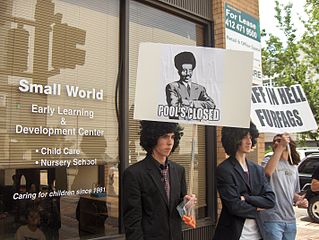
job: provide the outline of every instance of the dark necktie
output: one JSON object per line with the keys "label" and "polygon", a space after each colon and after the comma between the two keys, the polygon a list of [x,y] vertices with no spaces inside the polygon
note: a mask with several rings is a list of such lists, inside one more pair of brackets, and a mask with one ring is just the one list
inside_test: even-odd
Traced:
{"label": "dark necktie", "polygon": [[187,84],[187,91],[190,97],[190,90],[191,92],[190,86],[191,85]]}
{"label": "dark necktie", "polygon": [[169,176],[169,170],[167,164],[166,166],[162,165],[160,165],[161,171],[161,179],[164,185],[164,187],[166,194],[168,200],[169,200],[170,194]]}
{"label": "dark necktie", "polygon": [[250,185],[249,180],[249,172],[248,171],[244,171],[244,177],[247,184]]}

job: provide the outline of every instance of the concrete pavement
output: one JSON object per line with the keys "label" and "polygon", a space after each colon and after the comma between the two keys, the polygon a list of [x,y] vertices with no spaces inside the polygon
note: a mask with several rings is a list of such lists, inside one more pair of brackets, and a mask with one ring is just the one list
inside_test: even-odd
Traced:
{"label": "concrete pavement", "polygon": [[297,220],[297,240],[319,240],[319,223],[317,223],[311,222],[310,218],[308,216],[307,211],[308,210],[295,207],[296,218]]}

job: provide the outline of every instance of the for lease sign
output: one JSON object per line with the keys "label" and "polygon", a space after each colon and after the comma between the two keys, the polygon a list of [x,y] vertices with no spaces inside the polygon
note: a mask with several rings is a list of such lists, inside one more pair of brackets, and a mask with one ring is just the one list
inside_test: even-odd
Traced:
{"label": "for lease sign", "polygon": [[225,23],[226,49],[236,50],[247,51],[253,52],[254,56],[253,71],[253,84],[262,84],[261,54],[260,31],[260,26],[259,21],[255,18],[236,8],[226,3],[225,4]]}

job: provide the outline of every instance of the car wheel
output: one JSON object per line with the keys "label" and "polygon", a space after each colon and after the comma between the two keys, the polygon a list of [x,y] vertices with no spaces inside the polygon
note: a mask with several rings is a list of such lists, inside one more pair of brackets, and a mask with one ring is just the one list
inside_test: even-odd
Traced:
{"label": "car wheel", "polygon": [[311,198],[309,202],[308,209],[307,207],[308,214],[312,221],[317,222],[315,223],[319,223],[319,196],[314,196],[316,197]]}

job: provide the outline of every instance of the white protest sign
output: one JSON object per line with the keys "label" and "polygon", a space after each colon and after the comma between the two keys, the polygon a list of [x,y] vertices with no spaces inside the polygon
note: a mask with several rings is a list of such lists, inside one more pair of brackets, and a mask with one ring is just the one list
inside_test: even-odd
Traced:
{"label": "white protest sign", "polygon": [[253,54],[249,52],[190,46],[149,43],[141,43],[139,51],[134,112],[134,119],[209,125],[243,127],[249,127],[250,117],[250,104],[252,77]]}
{"label": "white protest sign", "polygon": [[252,87],[251,104],[251,118],[260,132],[283,133],[283,132],[292,133],[314,130],[318,128],[312,112],[310,108],[304,92],[300,84],[287,87],[276,87],[256,86]]}

